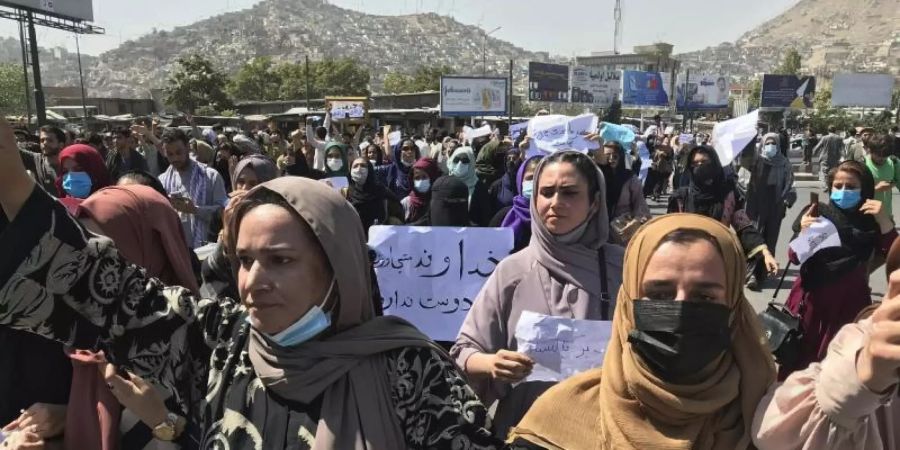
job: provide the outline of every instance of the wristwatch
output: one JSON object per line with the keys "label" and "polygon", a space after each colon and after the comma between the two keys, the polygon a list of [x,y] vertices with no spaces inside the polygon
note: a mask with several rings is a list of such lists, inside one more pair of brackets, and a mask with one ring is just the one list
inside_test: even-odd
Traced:
{"label": "wristwatch", "polygon": [[173,413],[168,413],[163,421],[154,427],[152,431],[153,436],[157,439],[170,442],[178,438],[185,428],[185,420],[179,416]]}

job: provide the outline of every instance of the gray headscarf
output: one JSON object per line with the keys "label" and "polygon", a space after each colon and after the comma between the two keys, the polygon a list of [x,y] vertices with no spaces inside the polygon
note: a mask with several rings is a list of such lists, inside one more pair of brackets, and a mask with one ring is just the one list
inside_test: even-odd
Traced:
{"label": "gray headscarf", "polygon": [[235,166],[232,176],[233,183],[236,183],[239,176],[245,168],[250,167],[255,172],[260,184],[271,180],[277,178],[277,166],[269,157],[259,154],[250,154],[239,161]]}
{"label": "gray headscarf", "polygon": [[[321,394],[323,400],[313,449],[397,449],[406,447],[402,431],[393,407],[390,370],[385,352],[406,347],[428,347],[443,355],[442,350],[408,322],[393,316],[375,317],[365,235],[355,209],[338,193],[323,183],[299,177],[282,177],[257,186],[246,195],[251,199],[255,192],[265,189],[280,195],[309,226],[318,239],[334,271],[337,289],[327,303],[339,305],[337,316],[332,318],[332,334],[288,348],[277,346],[251,327],[249,355],[255,371],[266,388],[289,400],[309,404]],[[239,230],[230,230],[229,239],[233,248]]]}
{"label": "gray headscarf", "polygon": [[776,155],[771,158],[759,158],[763,164],[772,166],[767,179],[767,184],[771,186],[776,186],[776,191],[781,193],[784,187],[780,185],[783,181],[785,177],[783,171],[788,170],[792,170],[788,161],[782,153],[783,147],[780,134],[776,133],[767,133],[762,140],[762,146],[765,146],[765,142],[770,139],[774,140],[775,144],[778,148]]}
{"label": "gray headscarf", "polygon": [[252,139],[242,134],[239,134],[233,137],[233,143],[245,154],[256,154],[261,153],[258,144]]}

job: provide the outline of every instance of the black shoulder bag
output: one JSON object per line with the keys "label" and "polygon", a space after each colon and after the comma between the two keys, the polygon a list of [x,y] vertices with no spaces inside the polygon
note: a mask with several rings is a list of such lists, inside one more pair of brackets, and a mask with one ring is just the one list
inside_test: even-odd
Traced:
{"label": "black shoulder bag", "polygon": [[609,308],[611,301],[609,293],[607,277],[607,271],[604,248],[602,246],[598,251],[598,259],[601,282],[601,293],[600,297],[601,301],[601,321],[607,321],[611,320],[609,317]]}
{"label": "black shoulder bag", "polygon": [[783,283],[791,262],[789,261],[771,301],[763,312],[758,315],[769,344],[769,348],[778,364],[782,366],[792,367],[796,362],[800,354],[800,346],[803,335],[801,320],[806,295],[800,302],[799,315],[794,315],[785,305],[775,301]]}

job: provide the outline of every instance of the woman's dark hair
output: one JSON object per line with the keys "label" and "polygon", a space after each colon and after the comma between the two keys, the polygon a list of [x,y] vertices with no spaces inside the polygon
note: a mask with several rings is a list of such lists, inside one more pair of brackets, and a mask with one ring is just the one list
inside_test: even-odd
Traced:
{"label": "woman's dark hair", "polygon": [[680,228],[665,235],[656,247],[657,249],[662,245],[666,243],[670,243],[682,245],[687,245],[703,241],[710,243],[716,249],[720,256],[724,257],[724,253],[719,243],[714,236],[700,229],[690,228]]}
{"label": "woman's dark hair", "polygon": [[124,180],[130,180],[137,184],[150,187],[168,199],[168,194],[159,179],[148,172],[141,170],[132,170],[122,174],[116,182],[117,184]]}
{"label": "woman's dark hair", "polygon": [[862,199],[867,200],[874,198],[874,186],[875,184],[873,176],[867,168],[857,161],[852,160],[843,162],[836,167],[830,170],[826,176],[826,191],[830,193],[835,177],[838,172],[845,172],[855,176],[859,179]]}
{"label": "woman's dark hair", "polygon": [[870,154],[881,157],[886,157],[891,155],[891,146],[892,142],[888,139],[886,134],[873,134],[869,139],[865,140],[864,144]]}
{"label": "woman's dark hair", "polygon": [[586,181],[588,185],[588,193],[589,199],[593,199],[600,192],[601,188],[599,185],[597,174],[598,169],[594,162],[586,155],[578,152],[557,152],[547,158],[546,163],[547,165],[555,163],[565,162],[573,165]]}
{"label": "woman's dark hair", "polygon": [[614,149],[617,153],[623,153],[624,149],[618,141],[607,141],[603,143],[603,148],[610,148]]}

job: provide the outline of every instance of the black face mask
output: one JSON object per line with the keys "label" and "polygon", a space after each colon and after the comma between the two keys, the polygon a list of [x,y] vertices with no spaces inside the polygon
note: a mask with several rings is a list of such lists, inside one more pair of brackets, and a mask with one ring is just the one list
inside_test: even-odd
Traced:
{"label": "black face mask", "polygon": [[513,175],[517,174],[519,168],[522,163],[520,161],[516,160],[510,161],[512,160],[506,160],[505,164],[506,168],[506,173],[509,174],[513,174]]}
{"label": "black face mask", "polygon": [[635,328],[629,334],[628,340],[634,350],[657,376],[667,382],[677,382],[697,373],[708,365],[730,347],[729,308],[723,305],[703,301],[645,300],[634,300],[633,305]]}
{"label": "black face mask", "polygon": [[692,169],[693,178],[696,184],[701,185],[710,186],[714,183],[715,179],[718,174],[718,170],[713,163],[706,163]]}

